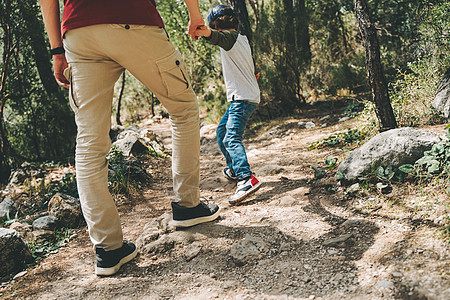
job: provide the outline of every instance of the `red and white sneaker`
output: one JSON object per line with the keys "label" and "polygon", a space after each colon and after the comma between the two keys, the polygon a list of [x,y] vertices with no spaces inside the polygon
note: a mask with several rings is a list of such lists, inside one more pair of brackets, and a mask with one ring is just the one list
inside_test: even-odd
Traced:
{"label": "red and white sneaker", "polygon": [[252,176],[246,179],[238,181],[236,190],[234,194],[230,198],[229,203],[231,204],[235,204],[241,201],[246,197],[260,188],[261,184],[258,179],[254,176],[252,174]]}

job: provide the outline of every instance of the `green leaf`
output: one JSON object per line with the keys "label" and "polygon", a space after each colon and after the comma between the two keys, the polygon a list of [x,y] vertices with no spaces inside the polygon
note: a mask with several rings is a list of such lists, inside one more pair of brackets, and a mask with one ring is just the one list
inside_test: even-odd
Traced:
{"label": "green leaf", "polygon": [[401,165],[398,169],[402,172],[408,174],[408,173],[412,173],[414,169],[414,166],[410,164],[403,164],[405,165]]}
{"label": "green leaf", "polygon": [[439,161],[435,160],[434,160],[430,162],[429,166],[427,171],[429,172],[427,173],[435,173],[439,171],[440,169],[440,165]]}
{"label": "green leaf", "polygon": [[445,151],[444,145],[441,143],[436,143],[438,144],[434,144],[431,150],[432,152],[440,155],[441,154]]}
{"label": "green leaf", "polygon": [[325,162],[327,166],[331,166],[335,164],[337,161],[337,159],[336,158],[332,156],[328,156]]}
{"label": "green leaf", "polygon": [[335,177],[336,180],[343,180],[345,177],[343,173],[344,172],[338,171],[337,171],[334,177]]}

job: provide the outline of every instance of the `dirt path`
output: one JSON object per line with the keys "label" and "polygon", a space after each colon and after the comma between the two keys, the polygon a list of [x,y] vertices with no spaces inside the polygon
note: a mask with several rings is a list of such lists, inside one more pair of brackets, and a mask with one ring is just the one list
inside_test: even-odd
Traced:
{"label": "dirt path", "polygon": [[[30,299],[450,299],[450,248],[448,243],[438,238],[435,228],[422,224],[413,224],[409,219],[395,218],[394,214],[382,208],[369,214],[358,214],[342,200],[342,191],[327,193],[327,186],[333,182],[329,177],[315,182],[312,165],[322,165],[329,154],[342,155],[328,150],[306,151],[307,143],[319,140],[342,128],[352,126],[352,120],[321,128],[318,115],[314,120],[318,126],[310,129],[298,129],[297,123],[307,119],[288,119],[288,125],[270,127],[254,138],[247,140],[248,157],[253,169],[263,183],[262,188],[248,200],[237,206],[229,206],[227,199],[234,187],[220,176],[223,160],[209,130],[202,141],[201,182],[202,196],[219,204],[222,210],[220,219],[214,222],[170,233],[175,240],[174,248],[163,250],[158,254],[142,253],[113,277],[99,278],[93,274],[94,260],[86,232],[82,232],[67,246],[45,260],[40,265],[1,290],[3,298]],[[155,182],[140,200],[124,202],[120,207],[126,239],[137,241],[147,223],[169,211],[171,195],[170,167],[168,162],[160,162],[166,168],[159,168],[163,181]],[[242,240],[251,241],[257,246],[257,258],[247,260],[240,264],[233,260],[230,252]],[[167,122],[150,126],[168,141],[169,131]]]}

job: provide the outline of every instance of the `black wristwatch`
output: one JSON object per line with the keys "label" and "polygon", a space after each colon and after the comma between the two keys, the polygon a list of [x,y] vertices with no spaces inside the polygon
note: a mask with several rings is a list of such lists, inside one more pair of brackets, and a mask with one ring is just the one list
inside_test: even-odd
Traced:
{"label": "black wristwatch", "polygon": [[50,54],[53,56],[54,55],[62,54],[66,52],[65,51],[63,47],[61,46],[62,47],[57,47],[50,50]]}

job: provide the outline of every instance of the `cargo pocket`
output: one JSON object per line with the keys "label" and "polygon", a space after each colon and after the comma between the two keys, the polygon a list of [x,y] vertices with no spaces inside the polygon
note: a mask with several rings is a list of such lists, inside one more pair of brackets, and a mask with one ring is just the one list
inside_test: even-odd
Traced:
{"label": "cargo pocket", "polygon": [[70,86],[69,87],[69,103],[72,109],[76,114],[79,108],[76,100],[74,96],[74,86],[72,80],[72,67],[69,66],[69,67],[65,69],[63,73],[66,78],[69,82]]}
{"label": "cargo pocket", "polygon": [[167,92],[167,97],[172,97],[182,93],[189,89],[190,87],[187,74],[185,68],[184,63],[179,52],[175,50],[171,55],[157,61],[156,62],[161,76],[162,82]]}

